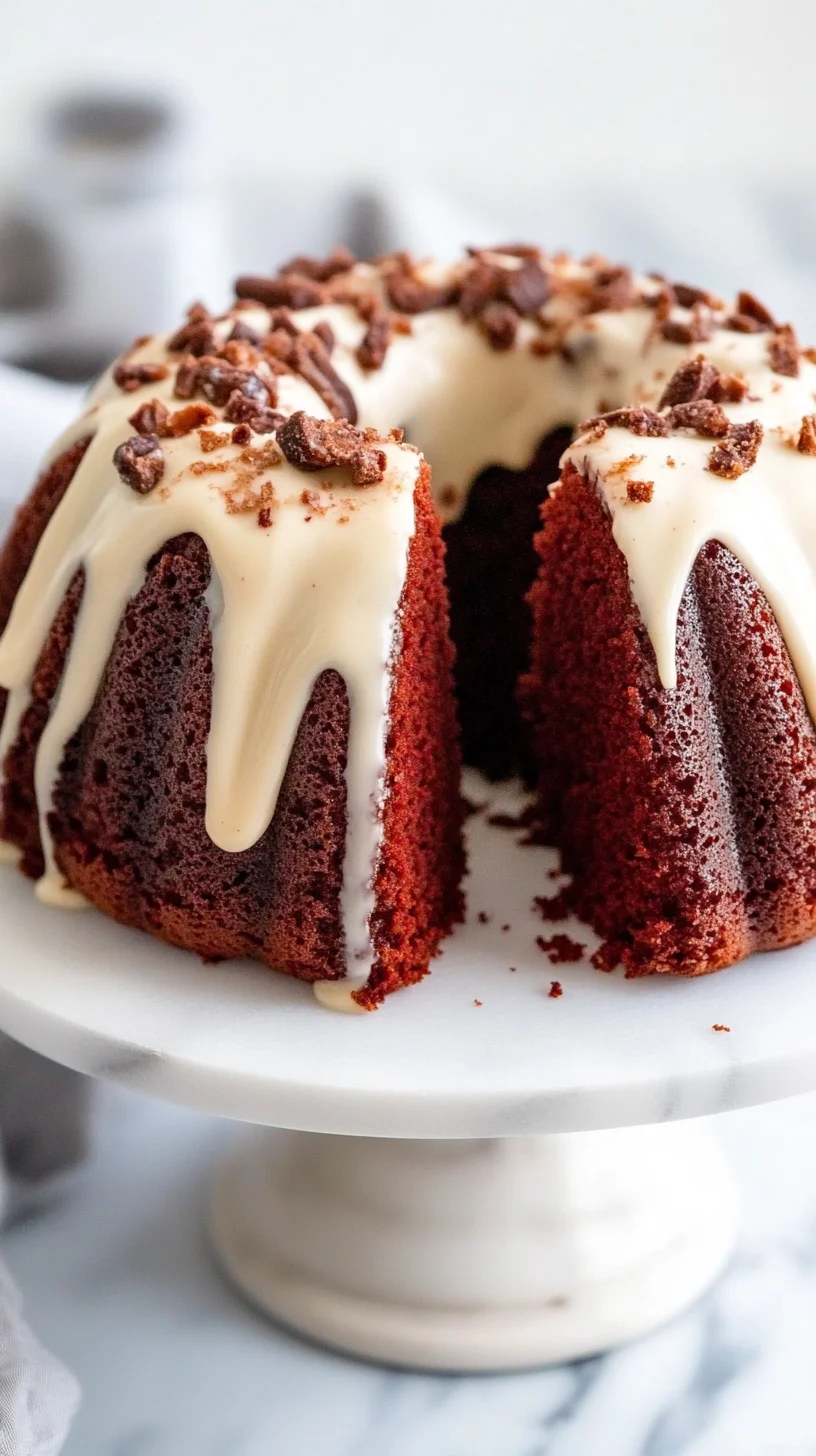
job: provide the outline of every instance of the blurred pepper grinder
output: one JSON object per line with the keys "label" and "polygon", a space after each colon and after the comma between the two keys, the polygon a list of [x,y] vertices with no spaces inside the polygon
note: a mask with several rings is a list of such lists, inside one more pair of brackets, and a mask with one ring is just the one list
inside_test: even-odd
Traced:
{"label": "blurred pepper grinder", "polygon": [[59,379],[88,380],[137,335],[173,326],[187,304],[199,297],[218,307],[224,302],[227,277],[224,204],[204,159],[207,150],[189,113],[163,96],[133,91],[110,94],[90,92],[59,97],[41,109],[24,141],[16,189],[0,219],[0,359]]}

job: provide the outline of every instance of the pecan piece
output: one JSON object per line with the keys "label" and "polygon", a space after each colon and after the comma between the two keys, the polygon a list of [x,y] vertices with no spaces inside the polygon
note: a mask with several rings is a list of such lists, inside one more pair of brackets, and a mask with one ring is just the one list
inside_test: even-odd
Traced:
{"label": "pecan piece", "polygon": [[326,421],[309,416],[303,411],[297,411],[280,428],[276,437],[286,459],[298,468],[307,471],[318,471],[341,465],[350,466],[353,481],[356,485],[367,486],[379,483],[384,477],[387,461],[384,451],[377,446],[379,438],[374,430],[359,430],[345,420]]}
{"label": "pecan piece", "polygon": [[113,462],[122,480],[137,493],[145,495],[152,491],[159,483],[164,473],[164,458],[159,438],[154,434],[135,435],[118,446],[114,453]]}
{"label": "pecan piece", "polygon": [[744,423],[732,425],[723,440],[713,448],[709,455],[708,470],[724,479],[736,479],[753,466],[756,460],[763,437],[763,428],[758,419]]}

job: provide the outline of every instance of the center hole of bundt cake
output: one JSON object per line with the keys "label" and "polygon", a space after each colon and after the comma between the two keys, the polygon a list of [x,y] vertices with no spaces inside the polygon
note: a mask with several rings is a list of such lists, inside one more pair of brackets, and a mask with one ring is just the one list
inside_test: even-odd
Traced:
{"label": "center hole of bundt cake", "polygon": [[558,478],[560,457],[571,441],[571,428],[563,425],[543,438],[527,468],[517,472],[498,465],[487,468],[474,481],[462,516],[444,528],[451,610],[451,630],[456,652],[455,676],[465,761],[497,780],[520,772],[530,778],[531,760],[516,695],[518,677],[528,666],[531,620],[525,597],[534,579],[537,560],[532,541],[540,523],[540,509],[551,484]]}

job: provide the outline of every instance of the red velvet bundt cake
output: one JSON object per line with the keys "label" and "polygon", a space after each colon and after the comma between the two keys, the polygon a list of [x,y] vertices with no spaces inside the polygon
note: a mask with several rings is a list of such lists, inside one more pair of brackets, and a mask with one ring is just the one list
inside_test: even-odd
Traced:
{"label": "red velvet bundt cake", "polygon": [[[396,255],[366,266],[339,252],[321,263],[298,258],[273,277],[239,279],[237,305],[217,318],[197,304],[175,336],[139,340],[100,383],[78,425],[58,443],[0,558],[0,684],[9,691],[2,732],[2,835],[47,901],[90,900],[110,915],[210,957],[247,954],[366,1007],[421,975],[462,909],[455,684],[466,760],[495,776],[535,767],[542,819],[574,875],[573,902],[606,938],[605,962],[623,959],[630,970],[696,973],[813,933],[808,851],[816,838],[812,651],[800,626],[816,604],[810,563],[816,367],[748,294],[731,313],[709,295],[592,260],[582,264],[509,245],[443,268]],[[587,416],[535,543],[540,508],[576,424]],[[532,664],[516,701],[534,622]],[[447,550],[450,633],[439,517]]]}

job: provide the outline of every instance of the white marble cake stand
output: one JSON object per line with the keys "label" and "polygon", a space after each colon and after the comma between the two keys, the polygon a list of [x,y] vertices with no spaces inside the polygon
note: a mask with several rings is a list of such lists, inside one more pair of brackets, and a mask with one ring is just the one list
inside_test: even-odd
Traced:
{"label": "white marble cake stand", "polygon": [[[367,1357],[424,1368],[471,1370],[520,1367],[589,1354],[646,1331],[685,1307],[709,1285],[727,1260],[736,1232],[736,1203],[731,1181],[705,1125],[683,1120],[816,1088],[816,945],[775,954],[696,982],[653,980],[631,982],[578,965],[551,966],[534,939],[552,931],[531,913],[531,898],[548,884],[549,851],[517,847],[515,834],[488,826],[481,814],[471,820],[470,922],[453,936],[428,983],[395,996],[374,1016],[341,1016],[318,1007],[309,988],[245,963],[211,967],[94,914],[65,915],[38,905],[27,882],[10,869],[0,872],[0,1026],[17,1039],[67,1065],[188,1106],[263,1126],[241,1141],[217,1176],[212,1223],[216,1249],[235,1282],[263,1309],[309,1335]],[[564,985],[560,999],[547,996],[555,977]],[[572,931],[591,949],[589,933],[573,925]],[[493,809],[510,801],[493,790]]]}

